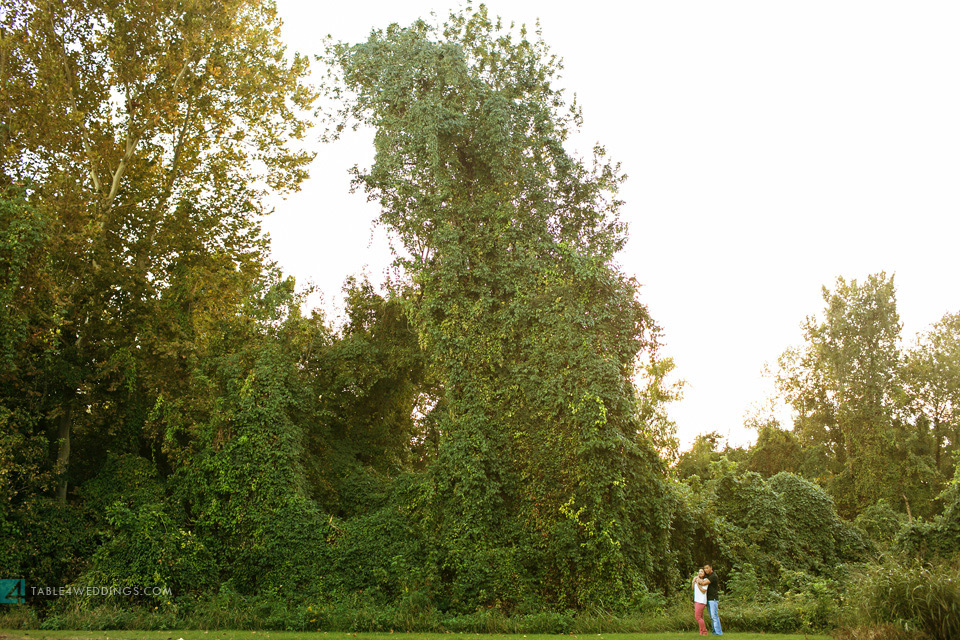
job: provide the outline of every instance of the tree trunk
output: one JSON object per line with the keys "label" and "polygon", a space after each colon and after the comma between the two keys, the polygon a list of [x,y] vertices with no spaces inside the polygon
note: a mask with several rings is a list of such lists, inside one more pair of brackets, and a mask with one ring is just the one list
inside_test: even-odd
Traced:
{"label": "tree trunk", "polygon": [[67,486],[67,479],[70,455],[70,444],[71,422],[73,405],[73,401],[71,400],[66,403],[66,407],[60,417],[58,436],[58,452],[56,469],[58,478],[58,489],[57,494],[59,502],[66,504]]}
{"label": "tree trunk", "polygon": [[941,470],[941,451],[943,438],[941,434],[940,421],[939,416],[937,416],[934,421],[935,458],[935,467],[938,472]]}

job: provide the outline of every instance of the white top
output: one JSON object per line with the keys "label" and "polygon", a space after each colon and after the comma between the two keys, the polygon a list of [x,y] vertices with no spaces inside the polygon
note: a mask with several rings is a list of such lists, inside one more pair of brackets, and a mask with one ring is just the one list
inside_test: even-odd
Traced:
{"label": "white top", "polygon": [[699,587],[694,580],[692,584],[694,592],[694,602],[696,603],[707,604],[707,596],[706,592],[701,592]]}

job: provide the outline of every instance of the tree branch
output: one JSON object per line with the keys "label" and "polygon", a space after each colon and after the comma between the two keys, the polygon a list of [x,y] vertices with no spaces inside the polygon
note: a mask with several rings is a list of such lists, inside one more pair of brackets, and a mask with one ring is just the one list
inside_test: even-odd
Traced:
{"label": "tree branch", "polygon": [[96,171],[96,161],[82,113],[79,107],[74,89],[75,83],[79,88],[79,83],[69,64],[65,43],[62,37],[57,32],[53,17],[53,11],[48,2],[49,14],[49,22],[54,39],[59,45],[60,60],[67,80],[67,92],[74,111],[79,116],[78,120],[81,131],[81,142],[89,164],[88,172],[96,192],[102,196],[102,185]]}
{"label": "tree branch", "polygon": [[135,135],[131,137],[131,132],[128,130],[125,147],[125,152],[115,171],[111,173],[112,177],[112,181],[110,191],[103,202],[103,211],[106,212],[111,208],[113,201],[118,192],[120,182],[139,142],[139,136]]}

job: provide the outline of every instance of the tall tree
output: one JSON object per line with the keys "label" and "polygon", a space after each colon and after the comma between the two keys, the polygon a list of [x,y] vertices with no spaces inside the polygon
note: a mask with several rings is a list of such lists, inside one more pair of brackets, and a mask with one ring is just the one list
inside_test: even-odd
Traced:
{"label": "tall tree", "polygon": [[918,339],[916,346],[907,353],[905,371],[906,386],[911,404],[920,425],[929,428],[932,434],[936,467],[946,479],[952,476],[950,464],[956,464],[956,460],[944,455],[945,452],[960,452],[960,313],[946,315]]}
{"label": "tall tree", "polygon": [[302,57],[285,58],[274,3],[248,0],[133,1],[81,0],[48,1],[3,0],[0,20],[0,182],[25,186],[27,201],[49,219],[52,231],[42,248],[50,258],[50,284],[57,309],[35,319],[34,334],[51,336],[56,365],[30,384],[42,390],[40,411],[58,441],[59,497],[66,499],[71,446],[80,425],[103,431],[117,418],[98,414],[95,407],[118,406],[99,392],[129,386],[133,372],[146,366],[141,354],[182,351],[183,343],[146,344],[161,335],[140,331],[157,310],[154,303],[173,282],[190,249],[164,233],[175,230],[188,245],[192,234],[209,240],[204,250],[221,257],[220,267],[246,274],[257,241],[248,237],[237,244],[230,239],[244,236],[261,209],[260,196],[268,189],[292,189],[303,179],[310,156],[294,148],[308,126],[302,111],[315,97],[303,82],[308,66]]}
{"label": "tall tree", "polygon": [[638,397],[632,381],[638,353],[654,351],[657,329],[637,295],[638,285],[615,268],[613,257],[626,241],[616,191],[622,178],[598,146],[592,164],[571,156],[563,145],[581,117],[553,84],[560,65],[539,39],[530,40],[525,29],[508,29],[481,7],[454,15],[439,28],[420,21],[405,29],[393,24],[359,45],[334,44],[328,57],[335,74],[330,90],[345,99],[343,111],[375,129],[376,158],[370,169],[355,169],[355,182],[383,207],[380,220],[397,234],[405,250],[396,258],[413,290],[406,304],[438,388],[434,417],[439,440],[436,461],[429,467],[433,495],[424,512],[442,582],[449,586],[449,606],[462,608],[517,601],[530,588],[558,606],[617,605],[643,583],[656,583],[667,528],[662,465],[638,419]]}
{"label": "tall tree", "polygon": [[822,446],[828,450],[836,464],[831,486],[839,507],[849,515],[885,496],[902,504],[900,487],[902,467],[896,461],[895,451],[903,445],[903,435],[899,427],[896,412],[903,395],[899,380],[900,360],[900,325],[893,278],[882,273],[869,276],[863,283],[838,278],[834,291],[823,288],[824,319],[809,317],[804,326],[805,346],[785,353],[781,360],[780,389],[798,413],[795,430],[802,444],[809,447]]}

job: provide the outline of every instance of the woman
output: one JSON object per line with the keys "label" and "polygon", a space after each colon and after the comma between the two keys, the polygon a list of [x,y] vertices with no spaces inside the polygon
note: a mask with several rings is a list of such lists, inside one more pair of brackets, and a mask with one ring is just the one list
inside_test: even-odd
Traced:
{"label": "woman", "polygon": [[708,635],[705,623],[703,617],[703,611],[707,604],[707,589],[703,584],[705,576],[705,571],[701,567],[697,576],[693,578],[692,585],[694,593],[694,616],[698,624],[700,635]]}

